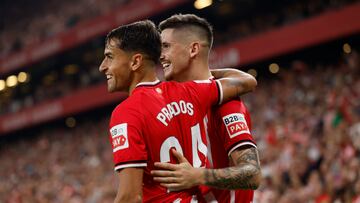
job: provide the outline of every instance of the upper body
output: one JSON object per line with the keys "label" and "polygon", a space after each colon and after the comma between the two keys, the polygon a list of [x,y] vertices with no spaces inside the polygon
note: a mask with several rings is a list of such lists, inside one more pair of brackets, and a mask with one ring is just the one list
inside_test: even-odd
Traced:
{"label": "upper body", "polygon": [[223,74],[223,78],[217,81],[193,82],[184,84],[172,83],[161,83],[154,86],[146,87],[141,84],[153,84],[157,81],[155,66],[159,58],[161,49],[160,35],[152,22],[147,20],[121,26],[113,30],[107,35],[104,53],[105,57],[98,69],[106,75],[109,92],[124,91],[129,92],[129,98],[119,105],[113,112],[109,130],[119,182],[118,190],[115,202],[122,202],[163,201],[169,201],[173,198],[191,199],[195,190],[167,194],[165,189],[154,183],[148,175],[154,161],[162,161],[166,162],[171,160],[169,150],[172,146],[188,159],[196,166],[202,166],[206,149],[201,138],[205,132],[204,117],[210,105],[216,103],[218,99],[226,101],[232,98],[252,90],[257,81],[250,80],[253,84],[244,81],[242,72],[235,70],[229,70]]}
{"label": "upper body", "polygon": [[218,103],[218,88],[214,82],[207,81],[203,83],[188,82],[190,83],[161,82],[159,81],[154,83],[139,83],[133,91],[131,96],[116,107],[112,114],[109,129],[111,135],[110,138],[113,148],[115,170],[120,171],[125,168],[141,167],[144,169],[143,180],[143,202],[170,202],[175,200],[181,198],[183,202],[190,201],[193,195],[197,193],[196,189],[168,193],[165,187],[154,181],[149,172],[154,168],[154,162],[171,162],[171,156],[170,149],[174,148],[181,153],[194,165],[198,167],[204,167],[207,153],[205,146],[206,142],[204,122],[203,122],[210,105]]}
{"label": "upper body", "polygon": [[[241,129],[246,127],[245,122],[250,125],[250,117],[243,103],[239,100],[235,100],[220,107],[214,107],[209,113],[210,117],[209,126],[209,157],[213,164],[206,165],[210,168],[216,168],[219,170],[207,170],[201,169],[194,171],[192,167],[186,164],[174,165],[161,164],[156,165],[165,169],[171,170],[178,175],[178,179],[168,177],[170,173],[160,170],[154,171],[155,179],[163,183],[163,185],[173,189],[183,189],[192,186],[201,184],[220,189],[213,192],[219,202],[228,202],[232,197],[229,189],[245,189],[236,191],[236,196],[242,196],[241,200],[236,199],[237,202],[251,202],[253,193],[251,190],[257,188],[259,184],[261,176],[259,159],[255,143],[251,135],[249,130],[243,133]],[[171,17],[160,23],[160,27],[163,47],[160,60],[163,65],[165,77],[168,80],[182,81],[208,79],[213,75],[215,77],[221,77],[223,73],[219,70],[210,73],[208,59],[213,39],[211,27],[206,20],[193,15],[186,15],[179,14]],[[229,119],[234,118],[229,115],[233,114],[244,122],[240,124],[236,122],[227,126],[223,118],[229,117]],[[229,136],[229,131],[235,126],[234,132],[242,132],[237,135]],[[196,182],[194,177],[208,177]]]}

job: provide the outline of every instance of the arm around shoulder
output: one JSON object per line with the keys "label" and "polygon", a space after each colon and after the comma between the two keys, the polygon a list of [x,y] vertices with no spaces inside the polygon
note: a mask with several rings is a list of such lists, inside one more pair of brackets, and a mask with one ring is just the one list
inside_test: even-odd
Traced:
{"label": "arm around shoulder", "polygon": [[257,85],[257,80],[251,75],[242,71],[235,69],[215,69],[211,71],[211,72],[216,79],[220,82],[223,93],[223,101],[227,101],[241,95],[245,94],[249,92],[254,91]]}

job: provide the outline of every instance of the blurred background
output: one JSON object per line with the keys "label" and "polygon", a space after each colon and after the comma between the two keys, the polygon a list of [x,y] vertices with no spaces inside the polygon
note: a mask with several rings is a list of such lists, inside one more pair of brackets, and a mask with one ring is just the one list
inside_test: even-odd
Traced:
{"label": "blurred background", "polygon": [[[258,89],[243,98],[251,113],[253,129],[252,133],[258,144],[264,178],[260,187],[255,193],[254,203],[331,203],[360,203],[360,60],[359,56],[360,40],[360,2],[355,0],[277,0],[273,1],[253,0],[137,0],[84,0],[74,1],[36,0],[1,0],[0,12],[0,202],[9,203],[37,202],[44,203],[55,203],[59,202],[80,203],[112,202],[115,196],[117,180],[113,168],[111,148],[107,135],[107,126],[112,109],[128,95],[124,93],[107,94],[105,76],[97,71],[103,57],[104,40],[107,32],[120,25],[147,18],[157,23],[176,13],[193,13],[205,18],[215,27],[215,43],[211,56],[211,68],[232,67],[249,72],[258,79]],[[161,78],[163,73],[159,67],[158,72]]]}

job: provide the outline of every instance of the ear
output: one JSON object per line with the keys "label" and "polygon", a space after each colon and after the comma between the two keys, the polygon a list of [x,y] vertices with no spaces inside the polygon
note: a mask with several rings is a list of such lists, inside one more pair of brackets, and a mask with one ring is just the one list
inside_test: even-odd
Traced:
{"label": "ear", "polygon": [[132,71],[134,71],[138,70],[141,66],[143,62],[143,55],[139,53],[132,55],[130,62],[130,67]]}
{"label": "ear", "polygon": [[200,46],[201,46],[199,42],[193,42],[192,44],[191,42],[190,49],[190,57],[192,58],[199,54],[200,50]]}

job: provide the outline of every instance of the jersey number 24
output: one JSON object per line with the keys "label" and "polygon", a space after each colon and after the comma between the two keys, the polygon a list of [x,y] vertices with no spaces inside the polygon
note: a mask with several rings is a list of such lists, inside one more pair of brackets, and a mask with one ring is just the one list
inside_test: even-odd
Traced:
{"label": "jersey number 24", "polygon": [[[202,167],[204,164],[200,158],[198,151],[206,157],[207,155],[207,147],[202,140],[201,135],[200,126],[198,122],[197,124],[191,127],[192,147],[192,156],[193,164],[192,162],[193,167]],[[183,155],[183,150],[180,144],[178,139],[174,136],[169,136],[162,144],[160,150],[160,161],[163,162],[169,162],[170,160],[170,149],[174,147],[177,151]],[[204,126],[207,126],[207,120],[205,116],[204,121]],[[206,128],[205,131],[207,130]]]}

